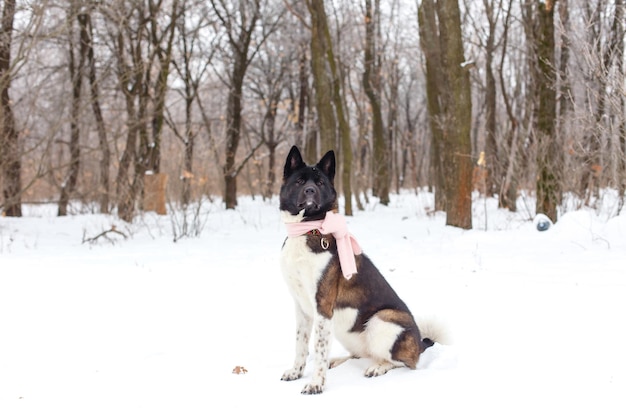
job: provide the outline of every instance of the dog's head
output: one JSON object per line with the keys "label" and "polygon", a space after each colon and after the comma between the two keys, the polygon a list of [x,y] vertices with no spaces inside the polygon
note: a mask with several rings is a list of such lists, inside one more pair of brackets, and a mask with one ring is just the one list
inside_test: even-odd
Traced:
{"label": "dog's head", "polygon": [[335,165],[335,155],[332,150],[327,152],[316,165],[309,166],[303,160],[298,148],[293,145],[287,157],[284,169],[283,181],[280,192],[280,210],[288,212],[292,215],[297,215],[304,210],[304,220],[316,220],[323,219],[326,213],[336,208],[337,195],[334,187]]}

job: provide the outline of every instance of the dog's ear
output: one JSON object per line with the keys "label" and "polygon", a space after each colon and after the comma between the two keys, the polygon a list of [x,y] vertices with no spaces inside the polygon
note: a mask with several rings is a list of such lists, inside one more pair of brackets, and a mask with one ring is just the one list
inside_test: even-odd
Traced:
{"label": "dog's ear", "polygon": [[284,173],[283,180],[287,179],[294,171],[307,165],[303,161],[300,151],[297,146],[293,146],[290,151],[287,157],[284,169]]}
{"label": "dog's ear", "polygon": [[318,163],[317,167],[330,179],[331,183],[334,181],[335,171],[335,166],[336,164],[334,151],[330,150],[324,155]]}

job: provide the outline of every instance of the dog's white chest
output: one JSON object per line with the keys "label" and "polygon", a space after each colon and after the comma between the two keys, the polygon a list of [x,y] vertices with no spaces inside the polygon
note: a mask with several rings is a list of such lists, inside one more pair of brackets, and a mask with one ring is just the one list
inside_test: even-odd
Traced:
{"label": "dog's white chest", "polygon": [[318,253],[313,253],[306,243],[306,236],[291,237],[286,240],[281,253],[281,265],[283,276],[292,295],[296,301],[307,315],[312,316],[315,311],[315,298],[319,282],[326,267],[330,260],[332,255],[328,252]]}

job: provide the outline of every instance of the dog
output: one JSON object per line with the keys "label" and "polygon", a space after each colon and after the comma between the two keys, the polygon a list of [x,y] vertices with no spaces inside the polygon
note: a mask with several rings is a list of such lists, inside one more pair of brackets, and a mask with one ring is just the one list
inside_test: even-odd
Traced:
{"label": "dog", "polygon": [[[334,187],[335,157],[333,150],[326,153],[315,166],[305,164],[298,148],[293,146],[285,162],[283,180],[280,191],[280,209],[283,220],[288,227],[288,236],[281,250],[281,269],[289,290],[295,302],[296,318],[296,353],[293,367],[283,373],[281,380],[290,381],[302,378],[309,352],[310,337],[313,331],[314,369],[310,382],[302,390],[302,394],[320,394],[324,390],[327,370],[353,358],[370,358],[374,363],[365,372],[366,377],[380,376],[397,367],[415,369],[421,353],[436,343],[433,338],[423,337],[410,311],[368,257],[360,252],[358,245],[344,228],[338,233],[330,233],[325,226],[329,219],[344,219],[337,213],[337,193]],[[345,358],[329,359],[329,347],[333,335],[351,355]],[[352,262],[357,272],[349,276],[342,270],[345,261],[338,255],[347,244],[355,254],[349,254],[346,261]],[[289,233],[289,227],[298,227],[300,232]]]}

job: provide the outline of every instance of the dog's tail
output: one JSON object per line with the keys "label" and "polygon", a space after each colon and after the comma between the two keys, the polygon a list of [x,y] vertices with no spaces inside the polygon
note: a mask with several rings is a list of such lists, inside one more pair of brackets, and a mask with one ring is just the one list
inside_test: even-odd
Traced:
{"label": "dog's tail", "polygon": [[450,330],[450,326],[440,318],[436,317],[422,317],[417,320],[418,327],[422,338],[422,343],[425,350],[437,343],[444,345],[451,345],[453,342]]}

